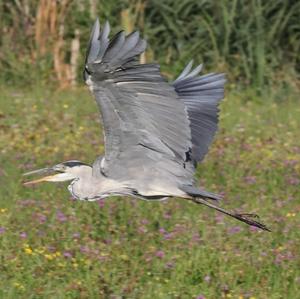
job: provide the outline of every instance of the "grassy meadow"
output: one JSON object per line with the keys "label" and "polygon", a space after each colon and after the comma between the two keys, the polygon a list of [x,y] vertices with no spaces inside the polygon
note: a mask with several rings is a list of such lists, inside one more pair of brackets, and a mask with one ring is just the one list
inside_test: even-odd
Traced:
{"label": "grassy meadow", "polygon": [[64,184],[45,183],[34,187],[24,187],[22,174],[26,171],[71,159],[76,159],[90,163],[103,151],[103,137],[96,105],[87,90],[78,88],[71,91],[56,91],[46,88],[27,91],[2,86],[0,96],[0,258],[0,298],[10,299],[21,298],[52,298],[167,299],[179,298],[210,299],[226,298],[241,299],[287,298],[294,299],[300,298],[300,260],[299,256],[300,222],[299,188],[300,180],[300,106],[296,96],[282,94],[277,100],[276,95],[259,97],[249,90],[234,91],[237,87],[231,86],[221,107],[220,130],[210,151],[205,160],[197,169],[197,182],[208,190],[225,194],[221,206],[239,211],[257,213],[271,229],[271,233],[260,231],[201,206],[179,199],[170,199],[164,202],[146,202],[128,198],[117,197],[102,201],[91,203],[72,200]]}

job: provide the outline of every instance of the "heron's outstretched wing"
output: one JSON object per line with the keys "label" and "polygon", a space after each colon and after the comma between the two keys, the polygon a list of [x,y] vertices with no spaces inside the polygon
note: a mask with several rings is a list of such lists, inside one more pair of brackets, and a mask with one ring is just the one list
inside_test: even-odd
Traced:
{"label": "heron's outstretched wing", "polygon": [[173,83],[173,85],[181,99],[183,100],[187,108],[191,128],[192,142],[193,145],[192,150],[192,158],[196,161],[201,161],[207,152],[217,129],[218,119],[218,111],[219,113],[218,105],[220,101],[224,96],[224,91],[225,75],[212,73],[207,75],[199,76],[202,66],[201,64],[192,71],[192,60],[185,68],[179,76]]}
{"label": "heron's outstretched wing", "polygon": [[107,176],[120,179],[122,177],[141,177],[145,172],[150,179],[152,172],[156,174],[156,169],[160,168],[159,173],[163,176],[167,173],[181,178],[185,176],[192,180],[192,171],[184,168],[184,164],[191,148],[191,136],[188,117],[185,105],[178,96],[173,86],[169,85],[161,75],[159,70],[159,66],[155,64],[139,64],[136,58],[146,49],[146,42],[140,38],[138,31],[125,36],[124,32],[118,33],[112,40],[108,40],[109,28],[108,22],[101,31],[98,19],[93,28],[87,54],[85,70],[86,81],[94,94],[102,115],[105,137],[105,159],[98,159],[94,164],[94,173],[101,172]]}

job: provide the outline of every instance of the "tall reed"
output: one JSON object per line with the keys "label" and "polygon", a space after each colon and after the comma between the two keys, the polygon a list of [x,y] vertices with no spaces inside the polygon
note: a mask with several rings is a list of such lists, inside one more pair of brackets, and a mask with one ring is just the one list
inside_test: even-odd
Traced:
{"label": "tall reed", "polygon": [[[257,91],[262,91],[266,85],[281,84],[297,80],[300,69],[300,2],[296,0],[249,0],[228,0],[218,1],[196,0],[127,0],[123,1],[69,0],[58,1],[48,0],[0,0],[0,54],[1,78],[7,82],[31,82],[35,78],[46,82],[50,80],[62,82],[70,69],[74,70],[74,65],[78,66],[77,77],[81,79],[80,70],[83,60],[85,45],[88,41],[90,26],[97,14],[102,21],[109,19],[114,33],[124,28],[128,31],[138,27],[149,43],[147,55],[142,58],[143,62],[153,59],[161,63],[167,74],[179,71],[192,57],[198,63],[204,62],[206,70],[215,69],[229,73],[229,77],[256,88]],[[77,39],[81,46],[78,64],[74,63],[72,55],[74,39]],[[66,85],[74,80],[66,80]],[[69,78],[75,78],[72,73]]]}

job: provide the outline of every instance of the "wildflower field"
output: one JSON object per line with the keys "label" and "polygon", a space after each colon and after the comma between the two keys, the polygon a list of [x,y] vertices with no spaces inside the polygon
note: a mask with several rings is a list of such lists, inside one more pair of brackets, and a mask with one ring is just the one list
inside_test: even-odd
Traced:
{"label": "wildflower field", "polygon": [[208,190],[224,194],[221,206],[238,211],[257,213],[271,229],[272,233],[264,232],[219,214],[211,210],[180,199],[172,199],[162,202],[148,202],[118,197],[92,203],[82,202],[71,199],[65,184],[44,183],[33,187],[24,187],[22,173],[37,168],[51,165],[71,159],[92,163],[98,154],[103,153],[103,137],[96,105],[86,89],[76,89],[72,91],[52,91],[45,88],[28,91],[2,87],[0,95],[0,275],[0,298],[8,299],[23,298],[78,298],[141,299],[204,298],[295,299],[300,298],[300,260],[299,256],[300,234],[300,109],[298,96],[288,95],[264,97],[255,96],[251,91],[239,91],[229,90],[221,107],[220,130],[208,155],[197,171],[197,182]]}

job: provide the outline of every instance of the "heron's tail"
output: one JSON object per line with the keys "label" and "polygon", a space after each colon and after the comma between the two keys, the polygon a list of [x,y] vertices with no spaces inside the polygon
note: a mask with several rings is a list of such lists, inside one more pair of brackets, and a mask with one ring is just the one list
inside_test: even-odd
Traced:
{"label": "heron's tail", "polygon": [[194,187],[189,185],[182,185],[180,188],[181,190],[185,192],[189,195],[193,197],[209,198],[210,199],[214,200],[218,200],[222,199],[222,196],[218,194],[210,192],[197,188]]}
{"label": "heron's tail", "polygon": [[202,204],[207,206],[220,212],[236,219],[243,222],[248,224],[249,225],[257,227],[263,230],[270,231],[270,230],[267,226],[260,222],[253,219],[255,218],[259,219],[259,216],[255,214],[247,214],[249,213],[240,214],[229,211],[226,210],[213,204],[205,199],[205,198],[217,200],[221,198],[221,196],[213,193],[198,189],[192,186],[183,186],[181,189],[187,193],[189,195],[193,197],[189,198],[188,199],[198,204]]}

